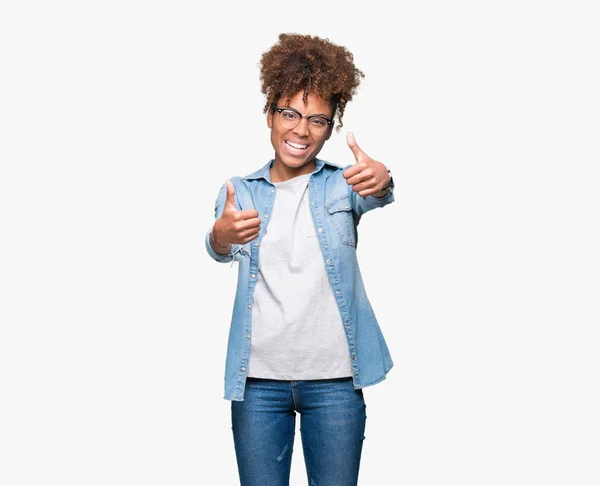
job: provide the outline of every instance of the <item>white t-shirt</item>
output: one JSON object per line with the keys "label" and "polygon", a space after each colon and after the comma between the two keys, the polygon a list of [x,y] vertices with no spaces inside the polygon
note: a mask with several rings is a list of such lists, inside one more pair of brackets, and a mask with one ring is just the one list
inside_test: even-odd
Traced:
{"label": "white t-shirt", "polygon": [[253,300],[251,350],[247,376],[286,380],[326,379],[352,376],[349,349],[341,316],[330,285],[309,205],[308,190],[308,180],[312,174],[305,174],[282,182],[274,183],[276,191],[272,213],[260,247],[258,271]]}

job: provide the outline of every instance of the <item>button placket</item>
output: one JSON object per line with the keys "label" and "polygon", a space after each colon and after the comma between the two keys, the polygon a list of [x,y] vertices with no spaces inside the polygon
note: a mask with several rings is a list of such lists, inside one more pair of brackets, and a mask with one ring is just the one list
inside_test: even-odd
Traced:
{"label": "button placket", "polygon": [[[346,336],[349,348],[351,359],[351,364],[353,375],[357,380],[359,375],[353,339],[351,333],[348,320],[344,320],[343,324],[346,330]],[[339,284],[335,270],[326,244],[323,250],[325,254],[325,261],[327,265],[326,269],[331,278],[333,285],[339,289]],[[320,238],[324,235],[324,230],[317,212],[315,200],[317,200],[311,190],[311,198],[310,202],[311,206],[311,211],[315,225]],[[341,296],[341,290],[335,290],[335,296]],[[339,301],[341,300],[337,299],[338,301],[338,308],[341,312]],[[345,209],[350,209],[347,205]]]}

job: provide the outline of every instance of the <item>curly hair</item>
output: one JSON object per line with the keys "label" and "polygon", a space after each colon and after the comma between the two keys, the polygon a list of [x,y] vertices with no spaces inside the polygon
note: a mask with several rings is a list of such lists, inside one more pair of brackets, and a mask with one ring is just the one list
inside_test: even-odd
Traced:
{"label": "curly hair", "polygon": [[266,103],[262,112],[266,113],[280,98],[285,97],[289,100],[297,93],[304,91],[303,99],[306,104],[309,92],[313,92],[318,96],[332,104],[339,123],[337,131],[343,126],[342,119],[347,102],[351,100],[365,74],[354,66],[353,56],[345,47],[334,44],[327,39],[323,39],[316,36],[281,33],[277,43],[262,55],[259,65],[262,92],[266,95]]}

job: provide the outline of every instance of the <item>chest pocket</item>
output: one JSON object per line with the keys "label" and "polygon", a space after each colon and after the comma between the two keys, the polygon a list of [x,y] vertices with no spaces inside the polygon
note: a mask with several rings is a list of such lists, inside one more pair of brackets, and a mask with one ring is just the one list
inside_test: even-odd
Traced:
{"label": "chest pocket", "polygon": [[351,246],[355,246],[355,230],[352,210],[349,198],[346,196],[341,196],[325,205],[331,225],[340,238],[342,244]]}

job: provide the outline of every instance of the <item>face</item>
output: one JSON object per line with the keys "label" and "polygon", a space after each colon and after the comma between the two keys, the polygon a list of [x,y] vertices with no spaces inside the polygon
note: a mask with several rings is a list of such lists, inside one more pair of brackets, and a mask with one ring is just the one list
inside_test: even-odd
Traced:
{"label": "face", "polygon": [[[302,118],[299,125],[292,129],[286,128],[282,125],[280,113],[270,109],[267,119],[268,126],[271,130],[271,142],[275,150],[275,156],[274,171],[281,177],[289,178],[314,171],[314,165],[313,161],[331,135],[332,125],[327,129],[324,134],[316,135],[310,132],[306,118]],[[322,115],[333,120],[332,108],[330,104],[313,93],[309,93],[306,105],[302,99],[304,92],[299,92],[291,98],[288,105],[285,98],[278,100],[277,107],[291,107],[305,116]]]}

